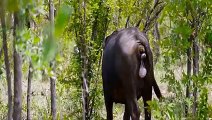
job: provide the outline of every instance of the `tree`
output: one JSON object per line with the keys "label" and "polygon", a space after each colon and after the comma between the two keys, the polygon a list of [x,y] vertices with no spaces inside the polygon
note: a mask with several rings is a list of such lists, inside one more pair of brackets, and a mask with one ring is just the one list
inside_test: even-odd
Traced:
{"label": "tree", "polygon": [[[33,0],[0,0],[0,32],[2,41],[0,43],[3,47],[0,51],[0,58],[3,52],[5,57],[0,59],[0,119],[44,119],[48,118],[57,119],[105,119],[104,104],[101,75],[101,58],[103,42],[106,36],[117,30],[127,27],[131,27],[138,26],[139,30],[144,30],[149,39],[150,45],[153,49],[156,78],[165,84],[160,84],[166,97],[160,102],[156,101],[152,101],[151,111],[153,119],[195,119],[208,119],[212,116],[209,89],[211,83],[212,73],[212,52],[211,48],[212,32],[212,1],[210,0],[138,0]],[[46,84],[48,78],[51,91],[48,97],[42,89],[50,89]],[[120,120],[121,107],[117,107],[115,115]],[[47,103],[45,106],[36,101],[38,97],[43,101]],[[21,73],[23,77],[28,79],[22,81],[23,93],[21,93]],[[8,95],[8,103],[5,102],[5,94]],[[12,76],[14,76],[14,92],[12,89],[13,80]],[[46,85],[40,90],[37,85]],[[23,104],[23,108],[21,112],[21,104]],[[15,99],[13,99],[13,92]]]}
{"label": "tree", "polygon": [[20,55],[18,51],[17,50],[16,46],[18,39],[17,31],[21,28],[21,19],[19,22],[20,17],[18,12],[15,12],[14,15],[14,27],[13,34],[14,38],[13,45],[13,51],[14,67],[14,103],[13,114],[13,118],[14,120],[18,120],[22,119],[22,60]]}
{"label": "tree", "polygon": [[27,120],[31,120],[31,114],[30,116],[31,112],[31,108],[30,110],[31,104],[31,84],[33,73],[33,66],[31,61],[30,60],[29,67],[28,78],[27,93]]}
{"label": "tree", "polygon": [[[27,120],[31,120],[31,114],[30,116],[31,112],[31,107],[30,109],[31,105],[31,85],[33,74],[33,66],[31,58],[29,61],[28,79],[27,90]],[[30,26],[30,20],[29,9],[26,9],[26,19],[27,27],[29,30]]]}
{"label": "tree", "polygon": [[[203,81],[202,71],[198,68],[203,63],[199,61],[199,56],[204,49],[199,51],[200,48],[206,44],[201,44],[205,37],[205,29],[209,27],[204,26],[205,22],[206,23],[210,26],[209,22],[206,22],[206,18],[209,19],[211,7],[210,6],[211,2],[207,1],[198,1],[200,0],[192,1],[174,1],[166,0],[167,4],[161,18],[162,24],[166,25],[167,30],[161,27],[164,32],[162,36],[164,40],[161,43],[163,51],[164,59],[164,67],[167,71],[163,80],[168,82],[169,89],[174,93],[175,98],[174,102],[170,102],[179,107],[174,113],[178,115],[174,116],[171,116],[172,119],[177,117],[181,119],[184,117],[193,119],[195,118],[206,118],[208,109],[207,104],[207,89],[209,89],[204,86],[207,84],[207,77]],[[170,69],[174,64],[174,67],[177,63],[180,66],[182,71],[182,77],[180,74],[180,80],[176,78],[174,70]],[[187,75],[184,71],[183,65],[187,65]],[[193,73],[191,72],[193,68]]]}
{"label": "tree", "polygon": [[12,92],[11,79],[10,68],[10,64],[8,54],[7,39],[6,29],[5,18],[5,0],[4,0],[0,2],[1,9],[0,7],[1,22],[2,30],[3,42],[4,56],[4,60],[6,68],[7,83],[8,87],[8,112],[7,116],[8,118],[6,119],[11,120],[12,120]]}
{"label": "tree", "polygon": [[[57,116],[56,109],[56,78],[53,76],[51,76],[50,79],[50,83],[51,99],[51,115],[53,120],[56,120]],[[54,41],[54,5],[53,0],[49,0],[49,15],[50,27],[49,36],[49,40]],[[53,62],[54,61],[51,61],[50,66],[50,67],[54,69]]]}
{"label": "tree", "polygon": [[87,54],[86,37],[86,25],[87,27],[86,18],[86,0],[81,1],[79,2],[82,3],[82,7],[80,4],[79,7],[80,11],[79,9],[81,27],[81,31],[79,31],[79,37],[78,35],[80,42],[80,54],[82,62],[82,71],[81,75],[82,81],[82,93],[83,109],[83,120],[88,120],[89,118],[89,96],[88,79],[88,58],[86,54]]}
{"label": "tree", "polygon": [[[191,52],[191,48],[190,45],[187,49],[187,73],[188,79],[189,79],[187,84],[186,87],[186,97],[189,98],[190,98],[190,87],[191,81],[190,83],[191,79],[191,65],[192,67],[191,61],[192,57],[190,56],[192,56]],[[188,105],[185,105],[185,115],[187,118],[188,114]],[[190,42],[190,40],[188,39],[189,44]]]}

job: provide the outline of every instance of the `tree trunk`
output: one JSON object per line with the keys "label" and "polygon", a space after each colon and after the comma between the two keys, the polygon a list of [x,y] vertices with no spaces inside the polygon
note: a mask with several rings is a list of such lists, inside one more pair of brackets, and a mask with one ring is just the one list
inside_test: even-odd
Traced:
{"label": "tree trunk", "polygon": [[[50,82],[51,98],[51,115],[53,120],[56,120],[57,116],[56,109],[56,78],[52,77],[50,77]],[[53,0],[49,0],[49,17],[51,29],[50,30],[50,34],[49,36],[50,40],[53,40],[54,36],[53,37],[54,29],[54,7]],[[53,66],[53,62],[54,61],[50,62],[50,66],[51,68],[55,67]]]}
{"label": "tree trunk", "polygon": [[57,117],[56,112],[56,79],[54,77],[50,77],[50,83],[51,97],[51,111],[52,119],[55,120],[56,120]]}
{"label": "tree trunk", "polygon": [[125,24],[125,28],[128,28],[129,26],[130,16],[128,16]]}
{"label": "tree trunk", "polygon": [[[99,5],[98,10],[93,13],[95,16],[95,20],[93,21],[92,28],[92,32],[91,41],[92,41],[97,44],[94,45],[90,43],[89,43],[92,48],[98,50],[95,54],[94,56],[88,51],[90,53],[87,53],[88,57],[88,64],[87,68],[89,72],[92,68],[92,65],[98,62],[100,67],[100,65],[102,56],[102,50],[99,51],[100,48],[101,50],[102,44],[102,40],[104,40],[106,32],[108,28],[108,11],[107,7],[104,6],[103,1],[104,0],[100,0],[98,4]],[[94,107],[95,105],[95,101],[97,100],[95,94],[95,92],[93,92],[94,94],[90,95],[89,93],[89,110],[88,117],[89,119],[93,119],[93,115],[95,111]],[[97,85],[98,80],[95,80],[94,84],[95,84],[94,90],[93,88],[92,91],[96,91],[97,89],[98,83]],[[87,78],[88,80],[89,81],[92,76],[93,73],[90,73]],[[100,59],[96,56],[95,55],[99,54],[100,52]],[[88,87],[89,89],[89,85],[87,85]],[[97,71],[99,71],[98,69]]]}
{"label": "tree trunk", "polygon": [[31,110],[30,108],[31,104],[31,82],[33,74],[33,68],[31,60],[30,62],[28,74],[28,81],[27,96],[27,120],[31,120],[31,114],[30,116]]}
{"label": "tree trunk", "polygon": [[17,26],[19,26],[18,16],[16,12],[14,15],[14,40],[13,44],[14,48],[13,47],[14,51],[13,49],[14,55],[13,53],[14,61],[14,101],[13,118],[15,120],[20,120],[22,119],[21,115],[22,111],[22,62],[21,57],[17,51],[15,47],[15,46],[17,39],[16,30]]}
{"label": "tree trunk", "polygon": [[82,1],[78,1],[83,4],[80,4],[78,9],[79,13],[81,19],[80,20],[81,24],[78,30],[79,30],[79,41],[80,55],[82,63],[81,64],[82,69],[81,70],[82,87],[82,96],[83,112],[83,120],[88,120],[89,118],[89,103],[88,96],[89,98],[88,81],[88,60],[87,53],[86,32],[86,1],[84,0]]}
{"label": "tree trunk", "polygon": [[[79,53],[78,53],[80,58],[81,71],[82,88],[82,104],[83,108],[82,111],[83,109],[82,116],[83,120],[86,120],[86,93],[88,89],[87,84],[87,77],[85,73],[86,73],[85,69],[83,69],[87,66],[83,64],[86,63],[86,58],[84,57],[86,57],[84,53],[85,53],[85,48],[86,46],[84,36],[84,27],[86,28],[83,23],[84,23],[83,20],[84,19],[82,14],[82,5],[81,7],[82,1],[80,0],[77,1],[81,4],[78,4],[75,8],[75,14],[79,14],[75,16],[75,20],[77,19],[81,20],[79,21],[80,25],[77,27],[75,27],[75,34],[77,39],[76,42],[77,46],[79,49]],[[92,33],[93,36],[96,33]],[[77,22],[76,20],[75,22]],[[92,39],[92,36],[91,37]]]}
{"label": "tree trunk", "polygon": [[153,41],[154,49],[153,49],[155,56],[154,60],[154,64],[156,64],[159,58],[160,54],[160,48],[158,43],[156,42],[160,40],[160,34],[158,28],[158,23],[156,20],[156,23],[154,25],[153,33],[155,40]]}
{"label": "tree trunk", "polygon": [[[33,75],[33,66],[31,60],[31,58],[29,64],[28,79],[27,94],[27,120],[31,120],[31,108],[30,110],[31,102],[31,83]],[[26,22],[27,28],[30,28],[31,26],[30,16],[29,13],[29,9],[26,9]]]}
{"label": "tree trunk", "polygon": [[[192,65],[191,61],[192,57],[191,59],[191,49],[190,46],[187,50],[187,71],[188,81],[186,87],[186,98],[190,98],[190,90],[188,89],[190,89],[189,85],[190,87],[191,73],[191,63]],[[185,115],[187,118],[188,114],[188,108],[189,110],[187,103],[185,106]]]}
{"label": "tree trunk", "polygon": [[12,120],[12,92],[11,81],[10,66],[8,54],[7,41],[6,29],[5,18],[4,2],[4,0],[3,1],[0,6],[1,6],[0,9],[1,24],[2,28],[3,43],[4,55],[4,59],[6,70],[7,83],[8,87],[8,112],[7,114],[8,120]]}
{"label": "tree trunk", "polygon": [[[197,38],[196,36],[193,40],[193,56],[194,54],[193,59],[193,75],[196,76],[198,75],[199,69],[199,51]],[[194,100],[193,103],[194,101],[193,106],[193,116],[196,116],[197,106],[197,82],[198,81],[194,80],[193,85],[194,90],[193,93]]]}

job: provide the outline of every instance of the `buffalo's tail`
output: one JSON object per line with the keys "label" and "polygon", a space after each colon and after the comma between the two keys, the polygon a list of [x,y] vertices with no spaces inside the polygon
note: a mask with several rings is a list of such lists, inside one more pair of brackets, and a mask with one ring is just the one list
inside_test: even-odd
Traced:
{"label": "buffalo's tail", "polygon": [[153,81],[153,88],[156,95],[159,100],[163,98],[163,97],[160,90],[158,85],[155,79]]}

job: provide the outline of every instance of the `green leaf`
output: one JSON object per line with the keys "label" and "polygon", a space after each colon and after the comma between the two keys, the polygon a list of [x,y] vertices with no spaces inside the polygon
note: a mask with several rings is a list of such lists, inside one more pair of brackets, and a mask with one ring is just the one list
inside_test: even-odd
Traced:
{"label": "green leaf", "polygon": [[190,28],[191,27],[185,24],[183,24],[178,26],[177,26],[175,30],[175,32],[181,35],[183,35],[181,36],[185,39],[189,38],[190,34],[191,36],[192,29]]}
{"label": "green leaf", "polygon": [[56,44],[54,40],[45,40],[43,44],[44,44],[43,47],[44,51],[43,49],[43,61],[48,61],[46,62],[53,60],[54,56],[55,58],[56,48]]}
{"label": "green leaf", "polygon": [[40,38],[39,37],[35,37],[33,41],[34,46],[35,45],[39,43],[40,42]]}
{"label": "green leaf", "polygon": [[70,16],[72,12],[72,10],[69,6],[65,5],[62,5],[60,9],[56,18],[55,29],[55,36],[58,37],[62,34],[65,28],[69,21]]}
{"label": "green leaf", "polygon": [[206,44],[211,45],[212,45],[212,32],[210,31],[211,32],[207,32],[205,38],[205,40]]}
{"label": "green leaf", "polygon": [[12,12],[15,11],[17,11],[19,9],[20,5],[18,2],[18,0],[8,0],[7,3],[7,9]]}

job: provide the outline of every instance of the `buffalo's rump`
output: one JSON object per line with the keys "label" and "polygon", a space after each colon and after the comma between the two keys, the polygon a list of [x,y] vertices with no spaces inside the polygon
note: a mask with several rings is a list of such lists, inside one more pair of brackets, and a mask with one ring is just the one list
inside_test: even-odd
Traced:
{"label": "buffalo's rump", "polygon": [[136,91],[138,100],[142,95],[142,92],[144,92],[143,87],[151,86],[151,84],[148,85],[148,83],[143,86],[143,82],[146,81],[145,78],[141,79],[138,75],[139,67],[139,53],[137,52],[138,42],[138,35],[142,33],[136,28],[128,28],[128,29],[117,31],[107,38],[106,38],[103,56],[102,67],[103,84],[104,92],[105,96],[113,100],[113,102],[125,104],[128,91],[128,84],[132,84],[134,86],[134,90]]}

